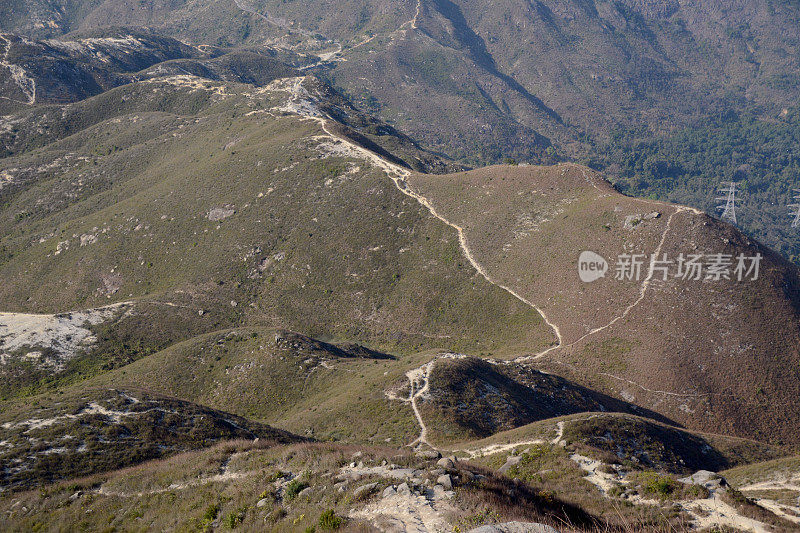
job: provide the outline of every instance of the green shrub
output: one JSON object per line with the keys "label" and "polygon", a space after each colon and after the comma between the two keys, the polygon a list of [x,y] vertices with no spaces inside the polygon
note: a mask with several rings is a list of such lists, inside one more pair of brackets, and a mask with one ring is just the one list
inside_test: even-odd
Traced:
{"label": "green shrub", "polygon": [[343,522],[343,518],[336,515],[334,509],[328,509],[322,513],[319,519],[319,526],[324,530],[336,530],[341,526]]}
{"label": "green shrub", "polygon": [[310,485],[306,482],[298,479],[294,479],[287,485],[285,494],[287,499],[290,500],[294,499],[301,491]]}
{"label": "green shrub", "polygon": [[655,472],[645,472],[640,475],[641,484],[644,491],[647,494],[653,495],[659,498],[667,498],[680,489],[679,483],[667,476],[659,474]]}
{"label": "green shrub", "polygon": [[206,509],[200,520],[199,525],[199,530],[203,531],[207,531],[211,529],[212,522],[216,519],[219,514],[220,508],[220,504],[210,504]]}
{"label": "green shrub", "polygon": [[247,511],[247,507],[241,507],[236,510],[229,512],[222,520],[223,525],[229,529],[233,529],[243,522]]}

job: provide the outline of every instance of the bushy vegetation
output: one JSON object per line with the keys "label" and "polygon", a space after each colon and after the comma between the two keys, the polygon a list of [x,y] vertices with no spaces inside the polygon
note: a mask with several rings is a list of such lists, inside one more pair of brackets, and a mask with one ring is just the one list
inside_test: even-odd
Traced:
{"label": "bushy vegetation", "polygon": [[790,227],[792,220],[788,204],[794,203],[792,189],[800,187],[800,108],[793,108],[772,119],[765,118],[756,110],[728,111],[712,115],[695,127],[680,129],[672,133],[655,136],[642,129],[616,129],[608,143],[596,146],[597,154],[587,161],[590,165],[607,171],[621,191],[638,196],[645,196],[687,204],[717,215],[717,190],[721,182],[735,181],[740,191],[737,217],[740,227],[769,246],[796,261],[800,261],[800,240],[796,231]]}
{"label": "bushy vegetation", "polygon": [[336,515],[335,510],[333,509],[326,509],[320,516],[319,521],[319,527],[323,530],[335,530],[341,527],[344,521],[344,519]]}
{"label": "bushy vegetation", "polygon": [[309,487],[308,482],[300,479],[295,479],[290,482],[286,488],[285,496],[288,500],[292,500],[298,496],[304,489]]}

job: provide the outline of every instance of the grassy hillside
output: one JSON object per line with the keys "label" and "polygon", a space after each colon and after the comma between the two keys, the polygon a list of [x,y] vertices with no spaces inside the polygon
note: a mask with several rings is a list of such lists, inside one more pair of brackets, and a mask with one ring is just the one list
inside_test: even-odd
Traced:
{"label": "grassy hillside", "polygon": [[[689,427],[779,442],[797,441],[793,431],[780,429],[784,421],[798,416],[791,399],[798,382],[797,319],[799,277],[797,268],[729,226],[701,214],[672,205],[621,196],[593,172],[572,164],[552,167],[496,167],[448,176],[413,175],[409,183],[430,201],[443,217],[464,229],[465,238],[474,257],[497,283],[507,286],[539,307],[561,334],[561,345],[540,357],[531,351],[532,359],[553,371],[660,413]],[[681,254],[763,255],[758,280],[723,279],[719,281],[676,278],[675,263],[665,282],[660,271],[646,284],[651,253],[674,260]],[[592,284],[583,283],[577,275],[577,259],[584,250],[596,251],[610,263],[608,275]],[[619,254],[644,254],[645,260],[639,280],[615,280]],[[767,408],[773,414],[769,420],[761,416]],[[739,419],[738,425],[724,420]]]}
{"label": "grassy hillside", "polygon": [[506,430],[526,425],[534,421],[549,419],[573,413],[603,411],[633,413],[659,418],[656,414],[585,388],[558,377],[533,370],[524,365],[507,362],[503,364],[492,364],[477,358],[462,358],[458,359],[440,358],[428,374],[428,391],[419,408],[430,427],[430,438],[439,443],[483,438]]}
{"label": "grassy hillside", "polygon": [[[171,342],[234,325],[259,324],[408,351],[442,346],[474,353],[507,351],[550,343],[550,334],[537,312],[479,277],[461,255],[456,235],[415,201],[402,194],[386,176],[356,155],[340,150],[317,124],[274,110],[285,102],[285,92],[183,76],[160,78],[119,87],[90,99],[62,107],[40,106],[8,121],[21,124],[5,145],[15,154],[0,161],[9,178],[0,190],[2,299],[4,310],[22,312],[62,312],[135,299],[135,313],[150,315],[166,333],[155,337],[142,330],[138,337],[124,326],[101,333],[102,360],[128,361],[133,354],[125,346],[142,344],[139,356],[164,348]],[[432,159],[405,138],[380,129],[348,107],[338,107],[343,123],[338,130],[382,150],[381,143],[419,166]],[[323,103],[332,93],[321,85],[310,85]],[[70,124],[69,129],[49,128],[48,124]],[[122,322],[135,324],[128,314]]]}
{"label": "grassy hillside", "polygon": [[[670,524],[681,525],[682,518],[628,507],[615,512],[606,506],[607,517],[586,513],[573,504],[540,490],[541,484],[535,481],[511,480],[479,464],[462,462],[447,471],[457,480],[452,491],[424,492],[438,476],[436,462],[391,448],[356,448],[330,444],[304,444],[283,446],[237,441],[116,472],[52,486],[46,490],[20,493],[0,499],[0,522],[5,528],[55,530],[60,526],[131,531],[142,527],[175,530],[233,529],[244,531],[293,531],[302,530],[385,531],[385,524],[464,529],[511,520],[559,525],[569,523],[568,533],[606,527],[639,527],[654,531],[669,531]],[[579,492],[589,485],[581,482],[579,469],[569,473],[575,490],[567,499],[580,498],[602,506],[601,496]],[[385,489],[413,484],[411,495],[381,496]],[[381,506],[386,505],[407,509],[392,522],[392,515]]]}

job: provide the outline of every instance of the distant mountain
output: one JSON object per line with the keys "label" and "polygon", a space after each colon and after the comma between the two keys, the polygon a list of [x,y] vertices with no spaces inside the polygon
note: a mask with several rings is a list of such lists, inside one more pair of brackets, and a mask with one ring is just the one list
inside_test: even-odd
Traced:
{"label": "distant mountain", "polygon": [[[134,9],[128,2],[110,1],[11,2],[0,8],[0,29],[38,38],[51,38],[69,34],[75,38],[113,26],[145,27],[199,46],[261,48],[304,54],[303,66],[312,68],[356,104],[431,149],[474,167],[508,160],[551,163],[566,159],[579,160],[603,171],[626,192],[689,204],[714,214],[713,191],[719,182],[733,179],[751,184],[746,202],[751,216],[742,218],[742,228],[789,258],[800,254],[797,236],[785,229],[787,192],[796,185],[797,171],[780,148],[795,136],[779,131],[763,132],[763,122],[787,122],[791,132],[796,130],[800,62],[795,36],[800,32],[800,6],[794,1],[761,0],[681,2],[547,0],[534,2],[444,0],[289,2],[270,0],[147,2]],[[747,117],[731,143],[717,145],[718,119],[733,113]],[[770,166],[742,154],[765,153],[777,161]],[[24,84],[11,99],[24,103],[30,96]],[[691,159],[714,162],[704,167]]]}

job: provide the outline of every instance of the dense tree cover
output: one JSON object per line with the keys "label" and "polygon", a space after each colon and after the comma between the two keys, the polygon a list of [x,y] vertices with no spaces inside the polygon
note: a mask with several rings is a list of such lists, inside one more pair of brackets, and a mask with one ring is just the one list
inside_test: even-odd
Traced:
{"label": "dense tree cover", "polygon": [[596,155],[586,162],[595,168],[604,170],[623,193],[676,202],[701,208],[711,214],[718,214],[718,188],[722,182],[734,181],[739,189],[737,219],[741,229],[795,261],[800,261],[800,229],[793,229],[791,211],[793,188],[800,188],[800,108],[783,111],[778,118],[767,119],[752,109],[739,113],[731,111],[709,117],[697,127],[682,129],[668,135],[654,136],[646,131],[633,129],[618,129],[613,132],[609,141],[596,147]]}

